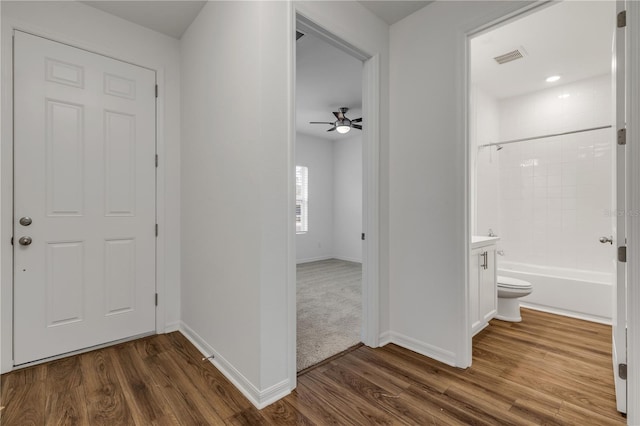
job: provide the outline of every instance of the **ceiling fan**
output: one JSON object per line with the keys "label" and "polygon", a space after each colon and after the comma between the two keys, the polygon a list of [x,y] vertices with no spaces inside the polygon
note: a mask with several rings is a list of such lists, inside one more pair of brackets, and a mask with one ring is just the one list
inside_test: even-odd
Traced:
{"label": "ceiling fan", "polygon": [[310,122],[310,124],[328,124],[334,126],[327,130],[327,132],[336,131],[339,133],[344,134],[350,131],[351,127],[362,131],[362,125],[354,124],[362,122],[362,118],[357,118],[352,120],[348,119],[345,115],[350,108],[345,107],[341,107],[338,112],[333,112],[333,113],[337,119],[335,122]]}

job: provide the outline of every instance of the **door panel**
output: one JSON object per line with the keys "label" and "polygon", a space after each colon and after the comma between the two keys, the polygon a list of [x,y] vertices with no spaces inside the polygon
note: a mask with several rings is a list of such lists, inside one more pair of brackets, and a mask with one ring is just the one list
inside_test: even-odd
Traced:
{"label": "door panel", "polygon": [[105,179],[106,183],[105,202],[106,207],[105,216],[135,216],[135,174],[135,131],[136,125],[135,116],[109,111],[105,111],[105,168],[106,174]]}
{"label": "door panel", "polygon": [[46,262],[45,291],[47,295],[47,326],[55,326],[83,320],[84,293],[83,289],[84,253],[84,242],[69,242],[67,243],[51,243],[47,244]]}
{"label": "door panel", "polygon": [[82,215],[82,207],[84,203],[82,186],[83,180],[83,156],[84,145],[83,141],[84,109],[82,105],[77,105],[49,99],[45,99],[45,134],[44,138],[46,153],[46,184],[47,214],[51,216],[57,216]]}
{"label": "door panel", "polygon": [[106,304],[105,315],[113,315],[128,312],[135,309],[135,271],[136,267],[135,260],[135,240],[131,239],[113,240],[105,242],[105,284]]}
{"label": "door panel", "polygon": [[[42,38],[16,31],[14,41],[14,299],[14,364],[18,365],[153,331],[155,322],[155,72]],[[24,236],[33,239],[30,245],[21,245],[18,240]],[[29,216],[33,221],[28,225],[20,225],[20,218]]]}

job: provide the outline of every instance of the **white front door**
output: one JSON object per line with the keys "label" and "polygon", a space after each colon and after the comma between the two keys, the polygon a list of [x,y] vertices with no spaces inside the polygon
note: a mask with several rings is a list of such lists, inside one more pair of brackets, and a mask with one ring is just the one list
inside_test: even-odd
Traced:
{"label": "white front door", "polygon": [[14,366],[149,332],[155,331],[155,72],[43,38],[16,31],[14,41]]}
{"label": "white front door", "polygon": [[[616,399],[618,411],[626,413],[627,407],[627,383],[626,379],[627,349],[626,335],[627,321],[626,297],[627,285],[627,276],[626,263],[618,258],[616,262],[616,277],[614,281],[614,300],[612,324],[613,350],[613,363]],[[614,66],[613,73],[614,88],[615,128],[616,134],[626,127],[626,110],[625,35],[625,28],[616,28],[614,37],[613,62]],[[626,155],[626,148],[624,144],[616,143],[616,159],[615,200],[614,211],[618,214],[614,214],[614,244],[618,247],[626,247],[626,222],[628,209],[626,204],[627,178]],[[617,15],[624,10],[625,1],[617,1],[616,11]]]}

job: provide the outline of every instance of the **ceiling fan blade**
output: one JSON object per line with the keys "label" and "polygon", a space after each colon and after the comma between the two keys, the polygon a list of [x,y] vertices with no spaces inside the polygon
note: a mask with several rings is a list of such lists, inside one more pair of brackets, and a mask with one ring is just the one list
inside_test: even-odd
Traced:
{"label": "ceiling fan blade", "polygon": [[341,112],[333,112],[334,116],[339,120],[341,121],[344,120],[344,114]]}
{"label": "ceiling fan blade", "polygon": [[353,124],[350,126],[356,129],[362,130],[362,126],[357,124]]}
{"label": "ceiling fan blade", "polygon": [[359,118],[357,118],[350,121],[353,123],[357,123],[362,122],[362,117],[361,117]]}
{"label": "ceiling fan blade", "polygon": [[308,122],[311,124],[328,124],[332,125],[335,123],[331,122]]}
{"label": "ceiling fan blade", "polygon": [[329,132],[336,130],[336,127],[335,126],[331,128],[326,131]]}

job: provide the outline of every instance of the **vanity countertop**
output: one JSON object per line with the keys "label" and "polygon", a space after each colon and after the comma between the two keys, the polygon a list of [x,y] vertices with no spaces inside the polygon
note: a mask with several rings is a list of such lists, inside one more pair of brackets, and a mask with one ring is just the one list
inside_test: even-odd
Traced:
{"label": "vanity countertop", "polygon": [[496,236],[492,237],[484,236],[472,236],[472,243],[471,248],[473,249],[482,247],[494,244],[496,244],[500,238]]}

